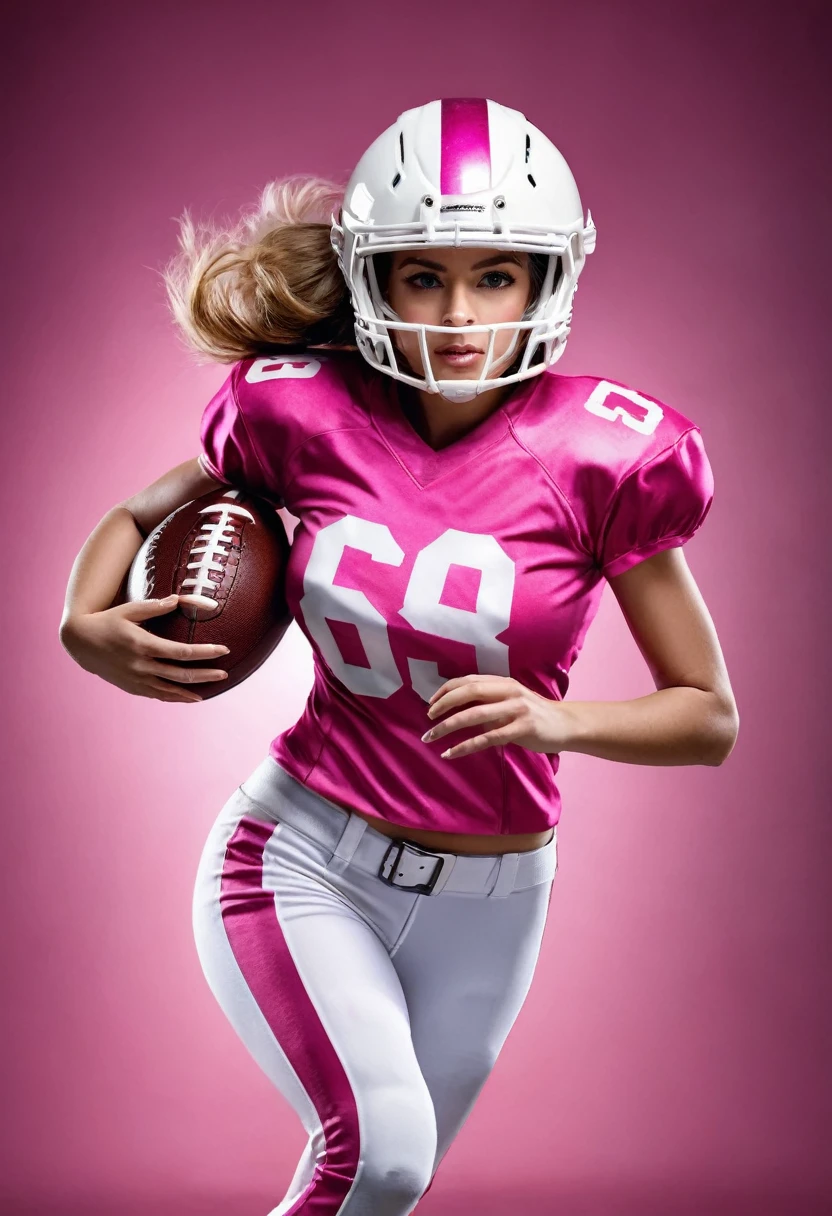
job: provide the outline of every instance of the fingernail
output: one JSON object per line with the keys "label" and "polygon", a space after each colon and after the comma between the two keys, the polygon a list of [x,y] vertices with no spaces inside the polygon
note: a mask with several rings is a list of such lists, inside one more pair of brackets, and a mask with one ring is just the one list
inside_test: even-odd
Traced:
{"label": "fingernail", "polygon": [[442,753],[441,754],[441,758],[448,758],[450,755],[450,751],[453,749],[449,749]]}
{"label": "fingernail", "polygon": [[428,730],[421,738],[421,741],[426,742],[430,741],[432,737],[432,731]]}

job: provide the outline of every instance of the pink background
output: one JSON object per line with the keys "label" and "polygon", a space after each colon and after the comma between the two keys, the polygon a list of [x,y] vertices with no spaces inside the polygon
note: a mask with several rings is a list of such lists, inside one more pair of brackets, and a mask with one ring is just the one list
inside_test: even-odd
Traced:
{"label": "pink background", "polygon": [[[300,1123],[237,1041],[204,981],[191,937],[190,900],[199,851],[222,803],[299,712],[310,682],[310,658],[297,628],[246,686],[196,708],[129,696],[81,670],[61,649],[57,631],[70,566],[87,535],[110,506],[196,453],[200,412],[226,370],[193,363],[168,321],[158,270],[175,248],[175,216],[237,213],[269,178],[301,170],[346,179],[360,153],[403,109],[443,95],[486,95],[525,112],[567,155],[599,231],[581,286],[563,372],[604,374],[666,399],[701,425],[717,481],[715,507],[687,555],[719,630],[743,720],[738,746],[723,768],[649,769],[565,754],[559,873],[535,983],[495,1070],[419,1212],[604,1216],[821,1212],[832,1200],[830,1117],[828,574],[829,440],[827,362],[828,220],[828,21],[822,5],[602,3],[562,6],[485,0],[463,18],[447,5],[239,3],[34,5],[5,28],[5,71],[13,115],[3,176],[6,363],[4,529],[12,582],[5,598],[3,961],[4,1213],[264,1214],[284,1193],[305,1139]],[[573,697],[619,700],[653,688],[609,590],[574,673]]]}

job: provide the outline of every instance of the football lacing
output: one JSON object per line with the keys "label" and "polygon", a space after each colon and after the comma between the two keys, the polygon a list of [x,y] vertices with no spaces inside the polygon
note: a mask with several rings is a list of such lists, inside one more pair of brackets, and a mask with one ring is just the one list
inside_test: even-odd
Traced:
{"label": "football lacing", "polygon": [[[205,543],[202,548],[192,547],[188,557],[198,557],[198,561],[188,561],[186,568],[195,570],[197,574],[182,581],[181,592],[194,601],[201,601],[207,607],[216,607],[216,594],[219,584],[209,578],[209,571],[224,572],[226,566],[215,559],[229,556],[231,542],[237,526],[233,516],[255,523],[254,517],[245,507],[229,503],[216,503],[200,509],[200,515],[217,513],[217,521],[202,523],[198,540]],[[185,591],[186,586],[194,590]]]}

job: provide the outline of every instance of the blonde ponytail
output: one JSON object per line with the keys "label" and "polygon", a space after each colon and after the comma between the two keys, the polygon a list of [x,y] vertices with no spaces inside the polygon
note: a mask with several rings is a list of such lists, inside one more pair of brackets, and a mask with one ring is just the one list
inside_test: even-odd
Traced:
{"label": "blonde ponytail", "polygon": [[330,216],[341,204],[344,189],[324,179],[298,175],[266,184],[257,205],[232,226],[195,225],[186,209],[179,222],[179,251],[162,271],[173,319],[191,348],[219,362],[233,362],[284,347],[301,348],[311,345],[355,346],[354,319],[348,289],[330,244]]}

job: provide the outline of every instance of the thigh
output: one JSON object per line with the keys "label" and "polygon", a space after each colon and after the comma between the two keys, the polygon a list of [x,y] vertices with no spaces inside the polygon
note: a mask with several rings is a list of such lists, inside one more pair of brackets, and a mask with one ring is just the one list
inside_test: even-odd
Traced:
{"label": "thigh", "polygon": [[482,896],[446,894],[424,898],[393,958],[409,1010],[413,1046],[433,1102],[437,1128],[436,1168],[471,1111],[529,991],[540,950],[553,884],[549,881],[496,900]]}
{"label": "thigh", "polygon": [[267,821],[239,789],[223,810],[210,835],[201,858],[194,897],[194,930],[199,956],[210,987],[246,1047],[297,1112],[310,1136],[310,1158],[317,1162],[314,1178],[308,1178],[310,1211],[398,1213],[407,1210],[395,1193],[414,1194],[426,1186],[435,1154],[436,1134],[432,1103],[414,1052],[405,997],[386,948],[375,932],[325,876],[328,851],[285,824]]}

